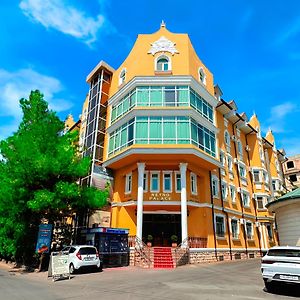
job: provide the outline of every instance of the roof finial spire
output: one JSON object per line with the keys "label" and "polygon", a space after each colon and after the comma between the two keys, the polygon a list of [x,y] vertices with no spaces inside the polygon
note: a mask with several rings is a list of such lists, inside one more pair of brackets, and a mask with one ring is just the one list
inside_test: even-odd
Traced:
{"label": "roof finial spire", "polygon": [[164,27],[166,27],[166,25],[163,19],[161,22],[161,28]]}

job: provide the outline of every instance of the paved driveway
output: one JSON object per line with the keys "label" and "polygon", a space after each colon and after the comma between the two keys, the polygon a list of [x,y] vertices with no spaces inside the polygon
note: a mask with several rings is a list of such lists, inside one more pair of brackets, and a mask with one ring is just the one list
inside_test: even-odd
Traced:
{"label": "paved driveway", "polygon": [[255,300],[262,299],[293,299],[296,291],[290,291],[284,295],[266,293],[263,289],[263,283],[260,272],[260,260],[255,260],[227,262],[209,264],[185,266],[172,270],[143,270],[135,268],[105,269],[102,273],[78,274],[71,279],[54,282],[47,280],[46,273],[11,275],[4,271],[0,271],[0,299],[11,300],[20,299],[24,300],[31,299],[41,299],[45,300],[52,299],[86,299],[90,300],[95,299],[123,300],[130,299],[215,299],[251,299]]}

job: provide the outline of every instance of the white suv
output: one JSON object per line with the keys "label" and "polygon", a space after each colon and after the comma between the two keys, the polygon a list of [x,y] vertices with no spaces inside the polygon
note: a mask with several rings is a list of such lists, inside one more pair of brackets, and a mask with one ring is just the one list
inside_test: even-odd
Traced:
{"label": "white suv", "polygon": [[294,246],[296,247],[282,246],[278,246],[272,248],[268,250],[267,254],[262,258],[262,263],[261,268],[262,274],[266,289],[268,290],[272,289],[272,285],[276,282],[283,282],[289,284],[294,284],[300,287],[300,247]]}
{"label": "white suv", "polygon": [[101,271],[102,269],[102,263],[99,257],[98,251],[97,251],[96,247],[88,245],[71,245],[73,246],[68,246],[63,249],[62,251],[67,251],[69,254],[68,262],[69,266],[70,273],[72,274],[77,270],[90,267],[94,267],[98,269],[97,270]]}

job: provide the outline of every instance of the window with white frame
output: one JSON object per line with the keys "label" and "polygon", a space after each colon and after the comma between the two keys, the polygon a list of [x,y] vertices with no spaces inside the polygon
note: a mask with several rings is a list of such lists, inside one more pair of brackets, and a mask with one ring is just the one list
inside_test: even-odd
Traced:
{"label": "window with white frame", "polygon": [[262,196],[257,196],[256,199],[257,205],[257,209],[265,209],[265,198]]}
{"label": "window with white frame", "polygon": [[163,175],[163,191],[167,193],[172,192],[172,173],[170,172],[164,172]]}
{"label": "window with white frame", "polygon": [[241,192],[243,205],[245,207],[250,207],[250,197],[248,192],[244,191]]}
{"label": "window with white frame", "polygon": [[178,172],[176,172],[175,175],[175,186],[176,192],[181,192],[181,174]]}
{"label": "window with white frame", "polygon": [[246,231],[247,239],[248,239],[252,240],[253,238],[253,223],[249,221],[246,221]]}
{"label": "window with white frame", "polygon": [[225,160],[225,153],[221,150],[219,155],[220,157],[220,161],[223,167],[224,166],[225,166],[226,161]]}
{"label": "window with white frame", "polygon": [[160,179],[159,177],[160,173],[158,172],[151,172],[150,188],[151,192],[159,192],[160,188]]}
{"label": "window with white frame", "polygon": [[238,169],[239,167],[239,173],[242,178],[246,179],[246,167],[244,165],[240,164],[239,163]]}
{"label": "window with white frame", "polygon": [[272,187],[274,192],[277,191],[277,180],[276,179],[272,179]]}
{"label": "window with white frame", "polygon": [[218,189],[219,179],[218,181],[217,177],[212,177],[212,193],[213,197],[218,197],[219,195],[219,187]]}
{"label": "window with white frame", "polygon": [[143,188],[144,192],[147,192],[148,190],[148,173],[146,172],[144,173],[143,182]]}
{"label": "window with white frame", "polygon": [[238,152],[241,157],[243,156],[243,151],[242,144],[240,140],[237,141],[237,146]]}
{"label": "window with white frame", "polygon": [[199,81],[205,85],[206,85],[206,75],[202,67],[200,67],[199,70]]}
{"label": "window with white frame", "polygon": [[223,200],[226,200],[227,198],[227,183],[224,181],[222,181],[221,184],[221,191]]}
{"label": "window with white frame", "polygon": [[261,149],[259,150],[261,161],[264,161],[264,154],[263,149]]}
{"label": "window with white frame", "polygon": [[237,219],[231,219],[231,228],[232,238],[234,239],[238,239],[239,237],[239,224]]}
{"label": "window with white frame", "polygon": [[125,193],[127,194],[131,193],[132,189],[132,173],[128,173],[130,174],[126,174],[125,181]]}
{"label": "window with white frame", "polygon": [[190,176],[191,188],[191,193],[193,194],[197,194],[197,175],[193,173],[192,172]]}
{"label": "window with white frame", "polygon": [[171,69],[170,66],[170,61],[169,57],[165,56],[162,56],[158,58],[156,64],[156,70],[159,71],[169,71]]}
{"label": "window with white frame", "polygon": [[263,177],[264,183],[269,183],[269,178],[268,173],[269,172],[263,171]]}
{"label": "window with white frame", "polygon": [[260,171],[258,170],[253,170],[253,178],[255,183],[257,183],[261,182],[260,175]]}
{"label": "window with white frame", "polygon": [[273,231],[272,224],[271,223],[267,223],[266,226],[267,231],[269,240],[273,240]]}
{"label": "window with white frame", "polygon": [[229,188],[231,200],[234,204],[236,201],[236,190],[234,185],[229,185]]}
{"label": "window with white frame", "polygon": [[230,147],[230,136],[228,131],[226,130],[225,129],[224,136],[224,140],[227,147]]}
{"label": "window with white frame", "polygon": [[123,69],[120,74],[119,77],[119,85],[121,85],[125,82],[126,78],[126,69]]}
{"label": "window with white frame", "polygon": [[231,173],[233,170],[233,163],[232,158],[229,154],[227,157],[228,169]]}
{"label": "window with white frame", "polygon": [[217,237],[224,237],[225,235],[225,220],[224,216],[220,215],[215,215],[215,223],[216,233]]}

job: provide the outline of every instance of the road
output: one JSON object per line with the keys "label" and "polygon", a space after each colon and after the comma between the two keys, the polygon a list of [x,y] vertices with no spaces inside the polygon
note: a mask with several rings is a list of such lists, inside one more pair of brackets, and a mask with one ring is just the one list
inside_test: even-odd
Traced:
{"label": "road", "polygon": [[283,295],[266,293],[263,289],[263,283],[260,272],[260,260],[250,260],[246,261],[239,261],[185,266],[172,270],[143,270],[131,267],[115,269],[106,269],[101,273],[77,274],[70,280],[53,281],[48,279],[45,273],[12,274],[0,269],[0,300],[42,300],[97,299],[121,300],[134,299],[181,299],[211,299],[215,300],[222,299],[250,300],[269,299],[296,299],[292,296],[300,296],[295,290],[279,290]]}

